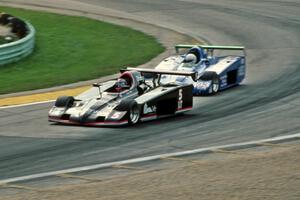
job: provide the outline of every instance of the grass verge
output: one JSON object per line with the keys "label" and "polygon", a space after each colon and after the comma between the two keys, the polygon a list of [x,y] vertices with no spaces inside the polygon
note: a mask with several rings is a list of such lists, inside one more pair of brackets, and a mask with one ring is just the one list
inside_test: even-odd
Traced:
{"label": "grass verge", "polygon": [[136,66],[146,62],[160,53],[164,50],[163,46],[156,41],[155,38],[129,28],[89,19],[81,17],[73,17],[14,8],[0,7],[0,11],[12,14],[30,22],[35,27],[37,32],[35,49],[33,54],[21,61],[3,66],[0,66],[0,94],[43,88],[96,78],[117,72],[123,66]]}

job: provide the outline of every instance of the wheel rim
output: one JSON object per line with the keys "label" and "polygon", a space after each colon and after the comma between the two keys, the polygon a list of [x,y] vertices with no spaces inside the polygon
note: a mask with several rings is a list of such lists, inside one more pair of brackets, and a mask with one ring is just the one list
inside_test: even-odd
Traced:
{"label": "wheel rim", "polygon": [[135,106],[131,109],[130,114],[130,120],[132,124],[134,124],[138,122],[140,115],[140,114],[139,110],[137,106]]}

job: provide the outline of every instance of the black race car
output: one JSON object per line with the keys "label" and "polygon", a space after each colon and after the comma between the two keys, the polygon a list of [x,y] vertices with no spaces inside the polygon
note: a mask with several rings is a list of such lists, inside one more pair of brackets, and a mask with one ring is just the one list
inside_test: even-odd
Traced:
{"label": "black race car", "polygon": [[[75,98],[71,96],[62,96],[57,99],[54,105],[49,112],[48,119],[51,122],[56,122],[64,124],[70,124],[90,126],[102,126],[109,125],[114,126],[127,124],[132,125],[142,121],[150,120],[173,115],[191,110],[193,105],[193,85],[182,83],[169,83],[162,85],[159,80],[163,74],[172,75],[190,76],[194,79],[197,75],[193,72],[164,71],[160,70],[132,68],[121,70],[121,76],[116,80],[109,81],[104,83],[97,83],[93,84],[94,87]],[[147,83],[143,77],[147,75]]]}

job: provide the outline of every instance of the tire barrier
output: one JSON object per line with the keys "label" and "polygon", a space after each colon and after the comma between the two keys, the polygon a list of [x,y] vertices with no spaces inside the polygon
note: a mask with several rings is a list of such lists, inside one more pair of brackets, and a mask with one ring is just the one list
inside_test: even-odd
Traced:
{"label": "tire barrier", "polygon": [[7,22],[7,18],[2,19],[0,23],[5,26],[9,25],[11,28],[11,33],[16,35],[18,38],[18,40],[3,44],[0,45],[0,65],[3,65],[17,61],[27,56],[33,52],[35,41],[35,30],[33,26],[29,23],[14,17],[12,17],[9,22],[8,20]]}

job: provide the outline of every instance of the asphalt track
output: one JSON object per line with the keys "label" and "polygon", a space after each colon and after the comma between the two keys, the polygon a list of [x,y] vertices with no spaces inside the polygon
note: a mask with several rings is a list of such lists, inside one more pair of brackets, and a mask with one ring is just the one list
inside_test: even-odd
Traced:
{"label": "asphalt track", "polygon": [[212,1],[206,0],[121,0],[84,0],[83,2],[123,11],[139,18],[145,19],[149,22],[185,32],[196,37],[203,38],[213,44],[224,45],[244,45],[247,49],[247,78],[243,85],[210,97],[194,97],[194,110],[183,116],[139,124],[133,127],[117,128],[92,128],[69,126],[52,125],[47,122],[47,113],[50,107],[51,103],[0,110],[0,179],[7,178],[92,164],[172,152],[182,150],[255,140],[296,133],[300,130],[300,33],[300,21],[299,16],[300,2],[295,1],[271,1],[251,0],[247,1],[225,0]]}

